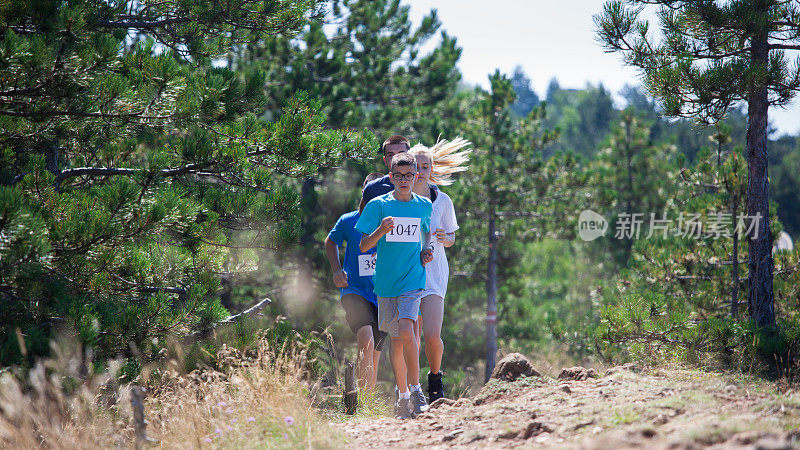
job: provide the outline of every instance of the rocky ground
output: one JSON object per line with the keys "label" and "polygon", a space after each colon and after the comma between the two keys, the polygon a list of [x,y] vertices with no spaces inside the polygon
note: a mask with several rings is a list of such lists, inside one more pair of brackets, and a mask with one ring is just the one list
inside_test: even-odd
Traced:
{"label": "rocky ground", "polygon": [[517,360],[487,384],[476,397],[456,400],[442,399],[433,405],[430,411],[413,420],[403,421],[391,418],[352,420],[338,424],[352,448],[495,448],[540,447],[601,449],[620,448],[677,449],[718,448],[786,449],[800,448],[800,392],[787,385],[768,383],[753,377],[724,375],[684,369],[642,372],[632,365],[612,368],[599,375],[593,369],[574,368],[562,370],[557,378],[540,375]]}

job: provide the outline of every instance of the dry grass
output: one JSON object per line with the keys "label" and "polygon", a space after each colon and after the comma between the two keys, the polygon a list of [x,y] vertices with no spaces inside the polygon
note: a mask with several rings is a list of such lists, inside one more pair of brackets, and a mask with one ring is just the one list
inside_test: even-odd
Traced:
{"label": "dry grass", "polygon": [[[148,438],[155,439],[154,446],[165,448],[336,448],[344,446],[344,439],[311,404],[306,372],[299,362],[305,359],[299,352],[277,352],[269,348],[265,340],[260,340],[247,356],[225,347],[217,353],[224,371],[197,371],[182,375],[174,371],[161,369],[148,378],[160,380],[152,384],[145,405]],[[23,383],[15,374],[5,372],[0,377],[0,448],[131,448],[133,443],[132,411],[129,386],[118,386],[111,374],[117,373],[119,363],[112,363],[103,375],[79,378],[80,366],[77,356],[66,358],[59,354],[52,360],[39,362]],[[181,367],[176,360],[170,366]]]}
{"label": "dry grass", "polygon": [[371,422],[380,418],[391,417],[393,413],[391,396],[383,393],[376,389],[372,390],[360,390],[358,394],[358,407],[355,415],[346,415],[342,407],[342,398],[341,391],[337,385],[330,394],[324,395],[320,395],[319,403],[316,404],[322,415],[330,422],[334,424],[348,422]]}

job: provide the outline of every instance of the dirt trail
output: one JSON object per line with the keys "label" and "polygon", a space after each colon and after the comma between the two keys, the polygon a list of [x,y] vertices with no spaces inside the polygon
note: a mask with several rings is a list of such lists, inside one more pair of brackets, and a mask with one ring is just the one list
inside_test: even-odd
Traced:
{"label": "dirt trail", "polygon": [[773,384],[747,377],[735,377],[690,370],[661,370],[650,373],[638,373],[632,365],[607,370],[601,377],[578,369],[570,374],[572,379],[556,379],[545,376],[523,377],[514,382],[491,380],[477,396],[454,401],[445,399],[417,419],[404,421],[388,418],[359,422],[355,420],[339,424],[352,448],[495,448],[534,447],[603,449],[608,448],[661,448],[668,449],[723,448],[800,449],[800,394],[797,390],[779,389]]}

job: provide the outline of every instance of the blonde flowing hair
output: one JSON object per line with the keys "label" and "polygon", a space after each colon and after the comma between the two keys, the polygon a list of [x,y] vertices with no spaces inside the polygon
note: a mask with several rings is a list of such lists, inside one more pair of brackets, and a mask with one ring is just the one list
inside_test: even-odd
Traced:
{"label": "blonde flowing hair", "polygon": [[430,159],[432,166],[430,181],[431,184],[446,186],[453,184],[452,175],[455,173],[466,171],[471,149],[462,150],[472,143],[460,137],[458,137],[452,141],[444,140],[440,140],[433,146],[429,148],[421,144],[418,144],[411,148],[408,153],[414,156],[419,155],[425,155]]}

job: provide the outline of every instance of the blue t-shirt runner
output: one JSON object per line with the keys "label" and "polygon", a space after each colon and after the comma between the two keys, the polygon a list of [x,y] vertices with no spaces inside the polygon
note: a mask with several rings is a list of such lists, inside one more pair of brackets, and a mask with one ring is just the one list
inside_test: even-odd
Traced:
{"label": "blue t-shirt runner", "polygon": [[342,268],[347,275],[347,287],[339,289],[341,296],[351,293],[359,295],[373,304],[377,306],[377,302],[373,282],[373,273],[375,269],[375,247],[364,253],[360,252],[359,246],[362,234],[354,228],[359,218],[359,211],[353,211],[341,216],[327,236],[330,240],[340,247],[347,243]]}
{"label": "blue t-shirt runner", "polygon": [[394,217],[395,226],[393,230],[379,239],[377,245],[377,260],[374,277],[375,293],[381,297],[396,297],[407,292],[425,288],[426,276],[420,257],[422,249],[422,234],[430,232],[430,224],[432,204],[428,199],[412,193],[412,198],[408,201],[399,201],[391,192],[375,198],[366,204],[355,227],[358,232],[369,235],[377,229],[385,217]]}

